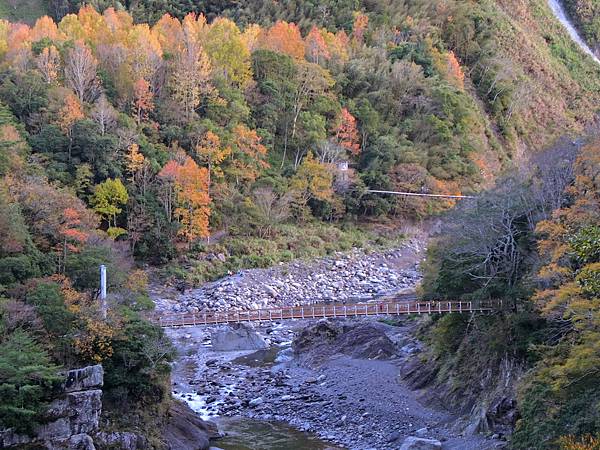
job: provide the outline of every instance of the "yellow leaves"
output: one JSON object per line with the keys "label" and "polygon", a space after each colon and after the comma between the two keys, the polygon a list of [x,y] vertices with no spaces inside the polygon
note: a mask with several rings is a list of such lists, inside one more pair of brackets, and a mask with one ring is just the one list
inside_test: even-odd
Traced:
{"label": "yellow leaves", "polygon": [[231,147],[221,147],[221,142],[219,136],[209,130],[195,148],[196,154],[202,163],[206,164],[208,171],[208,182],[210,187],[213,175],[221,176],[222,172],[218,166],[231,154]]}
{"label": "yellow leaves", "polygon": [[562,436],[559,441],[560,450],[596,450],[600,449],[600,439],[588,435],[583,437],[569,436]]}
{"label": "yellow leaves", "polygon": [[135,26],[129,30],[126,39],[126,44],[129,51],[129,63],[131,70],[131,78],[138,79],[152,80],[161,66],[163,54],[162,47],[156,34],[151,31],[150,27],[146,24],[141,24]]}
{"label": "yellow leaves", "polygon": [[147,292],[149,280],[148,274],[144,270],[136,269],[129,274],[125,283],[125,288],[134,293],[143,294]]}
{"label": "yellow leaves", "polygon": [[226,18],[217,18],[207,27],[204,39],[202,44],[210,58],[215,71],[225,79],[242,88],[248,85],[252,78],[250,58],[250,51],[243,41],[240,31],[234,22]]}
{"label": "yellow leaves", "polygon": [[557,285],[572,276],[572,270],[566,267],[561,266],[555,262],[552,262],[541,268],[538,273],[538,278],[545,284]]}
{"label": "yellow leaves", "polygon": [[130,174],[130,180],[133,181],[137,172],[143,168],[145,161],[143,154],[139,150],[138,144],[134,143],[129,146],[128,152],[126,156],[127,163],[126,164],[127,169]]}
{"label": "yellow leaves", "polygon": [[261,139],[255,131],[250,129],[243,125],[238,125],[233,129],[234,139],[234,147],[236,150],[232,163],[233,169],[237,184],[242,181],[247,182],[251,182],[255,181],[260,171],[269,167],[269,164],[265,161],[267,153],[266,147],[261,144]]}
{"label": "yellow leaves", "polygon": [[186,119],[190,120],[193,113],[200,105],[202,97],[216,95],[216,90],[210,81],[210,76],[212,67],[208,56],[200,46],[192,41],[187,43],[185,48],[178,54],[173,74],[171,80],[171,89],[173,97],[180,105],[185,113]]}
{"label": "yellow leaves", "polygon": [[86,305],[86,297],[84,294],[80,293],[73,288],[71,280],[63,274],[56,274],[46,278],[50,281],[58,284],[66,306],[69,311],[75,314],[80,315]]}
{"label": "yellow leaves", "polygon": [[115,335],[115,331],[110,325],[105,322],[90,318],[86,318],[84,331],[75,339],[74,344],[77,351],[80,355],[86,359],[96,363],[100,363],[104,360],[111,357],[113,353],[112,342]]}
{"label": "yellow leaves", "polygon": [[249,52],[253,52],[257,48],[258,40],[260,34],[262,30],[260,26],[256,24],[252,24],[248,26],[243,32],[241,36],[242,41],[245,46]]}
{"label": "yellow leaves", "polygon": [[326,165],[321,163],[313,156],[312,152],[309,152],[300,165],[297,172],[292,179],[290,184],[290,188],[300,194],[304,202],[313,199],[324,201],[328,201],[332,199],[333,195],[332,182],[333,184],[333,176],[329,169]]}

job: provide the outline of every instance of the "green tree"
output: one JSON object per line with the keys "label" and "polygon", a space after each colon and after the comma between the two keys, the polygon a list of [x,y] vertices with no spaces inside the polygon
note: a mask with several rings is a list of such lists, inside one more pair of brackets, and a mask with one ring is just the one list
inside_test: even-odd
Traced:
{"label": "green tree", "polygon": [[122,206],[126,204],[128,200],[128,194],[126,189],[120,179],[108,179],[94,188],[94,193],[91,200],[94,210],[107,220],[109,228],[117,228],[117,217],[122,211]]}
{"label": "green tree", "polygon": [[10,427],[22,432],[31,432],[33,428],[39,421],[41,413],[45,410],[54,388],[60,380],[57,374],[57,367],[51,364],[49,356],[28,332],[21,330],[16,330],[0,343],[0,424],[4,427]]}

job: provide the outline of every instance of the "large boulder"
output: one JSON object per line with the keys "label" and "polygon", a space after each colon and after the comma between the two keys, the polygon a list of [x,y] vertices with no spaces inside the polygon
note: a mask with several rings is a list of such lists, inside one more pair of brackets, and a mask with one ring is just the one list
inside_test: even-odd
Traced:
{"label": "large boulder", "polygon": [[438,450],[442,448],[442,445],[440,441],[432,439],[427,439],[418,437],[410,436],[405,439],[399,450]]}
{"label": "large boulder", "polygon": [[215,424],[201,419],[198,415],[182,402],[174,401],[169,411],[169,417],[168,424],[163,434],[164,439],[170,450],[207,450],[211,447],[209,442],[211,438],[219,437],[218,429]]}
{"label": "large boulder", "polygon": [[395,348],[393,343],[377,325],[369,323],[347,323],[341,324],[335,321],[327,320],[322,320],[317,323],[302,330],[292,343],[292,347],[297,358],[304,365],[312,367],[318,367],[335,354],[343,354],[358,359],[388,359],[395,355]]}
{"label": "large boulder", "polygon": [[211,341],[213,350],[220,351],[231,351],[254,350],[266,349],[268,345],[250,325],[239,323],[219,329],[211,334]]}

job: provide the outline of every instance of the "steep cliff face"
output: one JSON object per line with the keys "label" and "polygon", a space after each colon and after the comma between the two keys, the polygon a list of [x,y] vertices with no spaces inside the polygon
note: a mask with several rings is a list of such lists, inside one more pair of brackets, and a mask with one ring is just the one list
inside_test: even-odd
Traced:
{"label": "steep cliff face", "polygon": [[35,430],[35,435],[31,437],[17,434],[11,430],[0,431],[0,448],[15,448],[29,444],[52,450],[70,449],[85,450],[95,449],[91,435],[98,431],[102,404],[103,369],[101,364],[80,369],[70,370],[66,374],[61,396],[53,401],[47,411],[44,423]]}

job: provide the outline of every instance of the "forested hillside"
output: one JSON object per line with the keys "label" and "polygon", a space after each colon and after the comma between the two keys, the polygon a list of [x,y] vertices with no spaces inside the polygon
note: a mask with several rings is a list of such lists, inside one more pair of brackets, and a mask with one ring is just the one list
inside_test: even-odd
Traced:
{"label": "forested hillside", "polygon": [[[445,194],[474,193],[491,186],[500,174],[528,159],[562,135],[580,132],[593,123],[600,95],[600,68],[571,42],[542,0],[354,1],[300,2],[209,2],[154,0],[84,2],[52,0],[27,7],[8,0],[1,3],[0,38],[0,424],[29,432],[52,396],[57,368],[102,362],[106,370],[105,399],[108,424],[126,428],[142,409],[148,412],[136,423],[161,445],[159,428],[169,397],[167,381],[172,352],[161,331],[140,318],[152,306],[147,295],[147,277],[135,264],[153,264],[198,283],[244,267],[264,267],[280,261],[385,241],[355,228],[357,223],[423,218],[453,205],[367,194],[369,188]],[[556,269],[567,287],[578,281],[578,296],[596,295],[593,278],[579,275],[596,269],[597,257],[584,256],[565,274],[560,253],[552,253],[545,274]],[[520,265],[508,284],[475,286],[468,292],[431,287],[429,293],[491,296],[506,288],[524,298],[520,279],[534,267]],[[98,320],[97,267],[107,263],[113,303],[107,320]],[[567,213],[577,223],[544,242],[547,249],[558,247],[572,230],[595,233],[573,208]],[[562,205],[535,203],[539,232],[556,225],[548,211]],[[519,211],[518,221],[527,237],[518,243],[532,249],[534,228],[528,212]],[[553,292],[540,291],[535,298],[562,297],[559,282]],[[574,199],[588,189],[585,184],[572,187]],[[31,364],[17,371],[23,351]],[[178,259],[187,269],[184,274],[173,261]],[[51,17],[34,17],[46,8]],[[217,246],[207,250],[210,235]]]}

